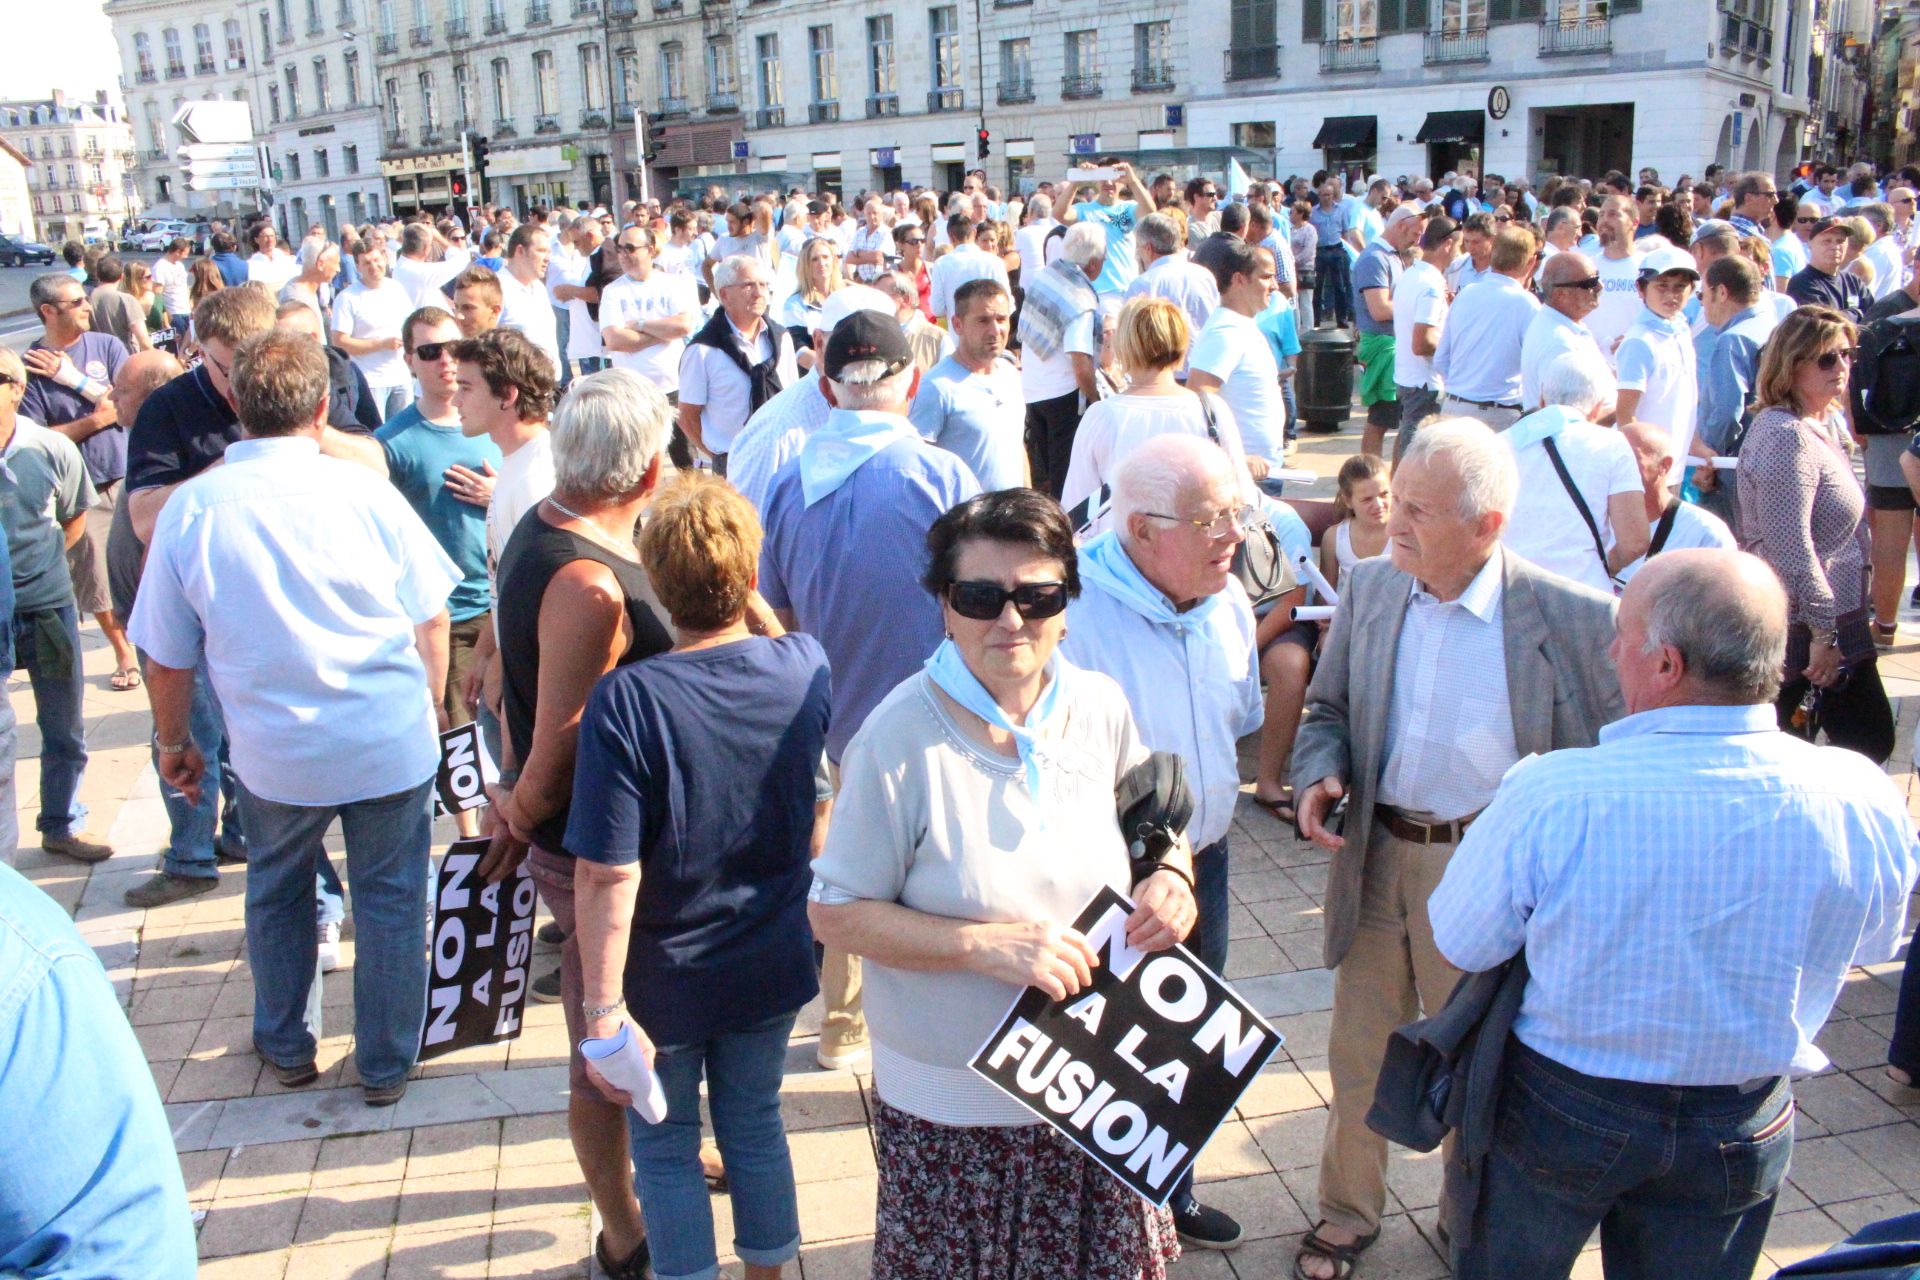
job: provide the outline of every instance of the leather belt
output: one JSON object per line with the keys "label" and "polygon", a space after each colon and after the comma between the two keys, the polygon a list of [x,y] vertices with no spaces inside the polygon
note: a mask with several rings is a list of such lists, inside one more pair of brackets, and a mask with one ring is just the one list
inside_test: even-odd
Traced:
{"label": "leather belt", "polygon": [[1516,404],[1508,404],[1496,402],[1485,402],[1471,399],[1451,393],[1446,393],[1448,398],[1483,409],[1520,410],[1523,406]]}
{"label": "leather belt", "polygon": [[1476,813],[1462,818],[1438,823],[1429,823],[1409,818],[1392,806],[1377,804],[1374,809],[1375,820],[1385,826],[1392,835],[1406,842],[1425,845],[1458,843],[1467,828],[1480,815]]}

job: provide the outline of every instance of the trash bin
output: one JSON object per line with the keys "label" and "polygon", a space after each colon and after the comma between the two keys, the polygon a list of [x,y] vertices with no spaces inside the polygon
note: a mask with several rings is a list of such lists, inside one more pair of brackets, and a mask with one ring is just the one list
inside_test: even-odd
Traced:
{"label": "trash bin", "polygon": [[1350,416],[1354,389],[1354,361],[1356,340],[1350,331],[1338,328],[1311,329],[1301,334],[1302,350],[1297,360],[1295,393],[1298,413],[1305,426],[1314,431],[1329,433],[1339,430]]}

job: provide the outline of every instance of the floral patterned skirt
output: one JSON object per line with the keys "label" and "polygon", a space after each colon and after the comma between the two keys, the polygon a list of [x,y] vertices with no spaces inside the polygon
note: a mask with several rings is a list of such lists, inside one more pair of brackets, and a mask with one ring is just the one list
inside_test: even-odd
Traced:
{"label": "floral patterned skirt", "polygon": [[1047,1125],[964,1127],[927,1122],[876,1100],[879,1191],[872,1274],[876,1280],[1163,1280],[1180,1251],[1170,1212],[1151,1206]]}

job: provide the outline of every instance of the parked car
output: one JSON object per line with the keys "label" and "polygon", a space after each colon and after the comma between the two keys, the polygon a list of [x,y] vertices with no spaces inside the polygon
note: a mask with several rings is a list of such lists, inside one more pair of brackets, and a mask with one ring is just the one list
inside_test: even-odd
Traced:
{"label": "parked car", "polygon": [[0,233],[0,265],[17,267],[35,263],[52,266],[56,258],[55,250],[47,245]]}

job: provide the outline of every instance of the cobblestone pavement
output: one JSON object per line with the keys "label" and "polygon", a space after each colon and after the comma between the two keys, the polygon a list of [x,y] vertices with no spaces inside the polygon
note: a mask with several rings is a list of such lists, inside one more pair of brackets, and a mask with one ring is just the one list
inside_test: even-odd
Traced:
{"label": "cobblestone pavement", "polygon": [[[319,1082],[296,1092],[280,1089],[249,1050],[250,981],[242,931],[244,868],[224,868],[216,893],[152,912],[125,909],[120,895],[151,870],[167,829],[148,755],[144,694],[109,692],[110,652],[89,625],[87,727],[92,759],[84,790],[95,832],[110,833],[119,855],[92,869],[23,848],[20,869],[76,916],[119,986],[173,1124],[208,1280],[585,1277],[593,1227],[565,1127],[565,1038],[558,1006],[531,1005],[519,1040],[430,1062],[399,1107],[380,1112],[361,1105],[351,1055],[352,924],[339,970],[325,982]],[[1232,955],[1228,975],[1286,1035],[1286,1044],[1200,1159],[1203,1198],[1240,1218],[1249,1239],[1233,1254],[1193,1254],[1173,1268],[1179,1280],[1287,1275],[1295,1241],[1311,1224],[1328,1085],[1326,1059],[1332,975],[1320,967],[1320,908],[1326,856],[1245,803],[1232,837]],[[1895,1089],[1881,1072],[1900,973],[1897,963],[1854,972],[1820,1041],[1835,1069],[1796,1085],[1800,1108],[1794,1163],[1757,1275],[1820,1250],[1869,1221],[1920,1207],[1906,1190],[1920,1185],[1920,1093]],[[876,1188],[867,1078],[813,1068],[817,1008],[798,1024],[783,1098],[799,1185],[805,1280],[866,1276]],[[1383,1236],[1359,1269],[1365,1280],[1426,1280],[1448,1274],[1433,1228],[1439,1183],[1438,1159],[1395,1150]],[[1882,668],[1900,709],[1900,749],[1888,769],[1908,787],[1920,673],[1920,612]],[[24,678],[8,686],[21,720],[18,784],[28,841],[37,800],[37,737]],[[1329,477],[1355,442],[1347,435],[1309,438],[1301,462]],[[714,1205],[722,1253],[732,1237],[724,1195]],[[1575,1275],[1599,1277],[1598,1253],[1588,1252]]]}

